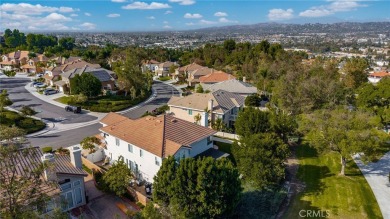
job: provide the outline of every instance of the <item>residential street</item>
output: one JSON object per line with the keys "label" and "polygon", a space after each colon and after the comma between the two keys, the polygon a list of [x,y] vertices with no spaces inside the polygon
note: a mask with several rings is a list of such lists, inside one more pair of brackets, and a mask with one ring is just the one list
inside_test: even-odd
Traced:
{"label": "residential street", "polygon": [[[14,103],[11,107],[15,109],[20,109],[21,106],[26,105],[35,109],[39,113],[35,116],[41,118],[50,123],[50,128],[36,135],[32,134],[27,138],[30,142],[32,146],[51,146],[54,148],[72,146],[70,145],[78,144],[84,137],[100,133],[98,130],[101,126],[99,123],[98,117],[86,114],[88,113],[76,114],[65,111],[62,107],[46,102],[30,93],[24,86],[32,80],[29,78],[16,77],[12,78],[6,78],[2,77],[0,80],[0,88],[9,90],[8,91],[10,98]],[[177,90],[171,86],[160,82],[155,82],[153,86],[156,96],[149,102],[138,105],[122,112],[123,115],[133,119],[141,117],[147,110],[150,111],[167,103],[171,96],[179,94]],[[45,95],[43,98],[47,98]]]}

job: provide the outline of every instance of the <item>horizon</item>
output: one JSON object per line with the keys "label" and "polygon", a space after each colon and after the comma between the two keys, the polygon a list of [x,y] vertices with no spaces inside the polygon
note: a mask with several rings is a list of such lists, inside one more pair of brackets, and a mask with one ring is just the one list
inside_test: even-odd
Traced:
{"label": "horizon", "polygon": [[250,25],[262,23],[300,24],[311,23],[328,24],[350,22],[364,23],[369,22],[390,22],[390,15],[388,15],[388,1],[335,0],[295,1],[296,0],[274,1],[265,0],[261,1],[240,1],[236,0],[224,1],[189,0],[141,1],[124,0],[82,1],[21,1],[6,0],[0,5],[1,19],[0,24],[5,29],[18,29],[25,32],[142,32],[189,31],[207,28],[231,26],[236,25]]}

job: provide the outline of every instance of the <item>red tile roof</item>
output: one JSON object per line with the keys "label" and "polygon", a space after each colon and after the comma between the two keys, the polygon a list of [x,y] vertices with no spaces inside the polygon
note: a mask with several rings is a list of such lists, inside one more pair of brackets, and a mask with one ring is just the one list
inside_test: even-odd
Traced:
{"label": "red tile roof", "polygon": [[390,72],[375,72],[369,75],[371,77],[383,77],[390,76]]}
{"label": "red tile roof", "polygon": [[210,74],[200,77],[199,80],[202,83],[216,83],[233,79],[235,79],[235,77],[233,75],[226,73],[222,71],[215,71]]}

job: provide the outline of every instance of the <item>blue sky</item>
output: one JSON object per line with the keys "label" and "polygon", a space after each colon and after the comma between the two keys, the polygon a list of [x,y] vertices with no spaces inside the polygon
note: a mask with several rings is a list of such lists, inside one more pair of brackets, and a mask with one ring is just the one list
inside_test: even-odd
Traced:
{"label": "blue sky", "polygon": [[151,31],[196,29],[207,27],[241,24],[250,24],[266,22],[293,23],[305,23],[347,21],[390,21],[390,0],[374,1],[346,0],[307,0],[303,1],[293,0],[278,1],[268,0],[232,0],[228,1],[222,0],[213,1],[199,0],[167,0],[163,1],[123,0],[80,0],[76,1],[72,0],[28,1],[12,1],[2,0],[0,7],[0,24],[2,31],[6,28],[15,28],[25,31]]}

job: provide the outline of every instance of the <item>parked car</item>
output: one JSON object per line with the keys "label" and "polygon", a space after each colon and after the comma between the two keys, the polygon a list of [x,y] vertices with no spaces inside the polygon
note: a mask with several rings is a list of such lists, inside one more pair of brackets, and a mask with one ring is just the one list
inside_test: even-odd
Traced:
{"label": "parked car", "polygon": [[35,76],[40,77],[41,77],[45,74],[42,73],[40,73]]}
{"label": "parked car", "polygon": [[33,86],[37,88],[41,88],[46,86],[47,85],[41,82],[39,82],[33,85]]}
{"label": "parked car", "polygon": [[79,106],[73,106],[69,105],[65,107],[65,110],[68,111],[75,113],[81,113],[81,107]]}
{"label": "parked car", "polygon": [[58,90],[52,89],[53,88],[49,88],[43,91],[44,96],[45,95],[49,95],[58,93]]}

